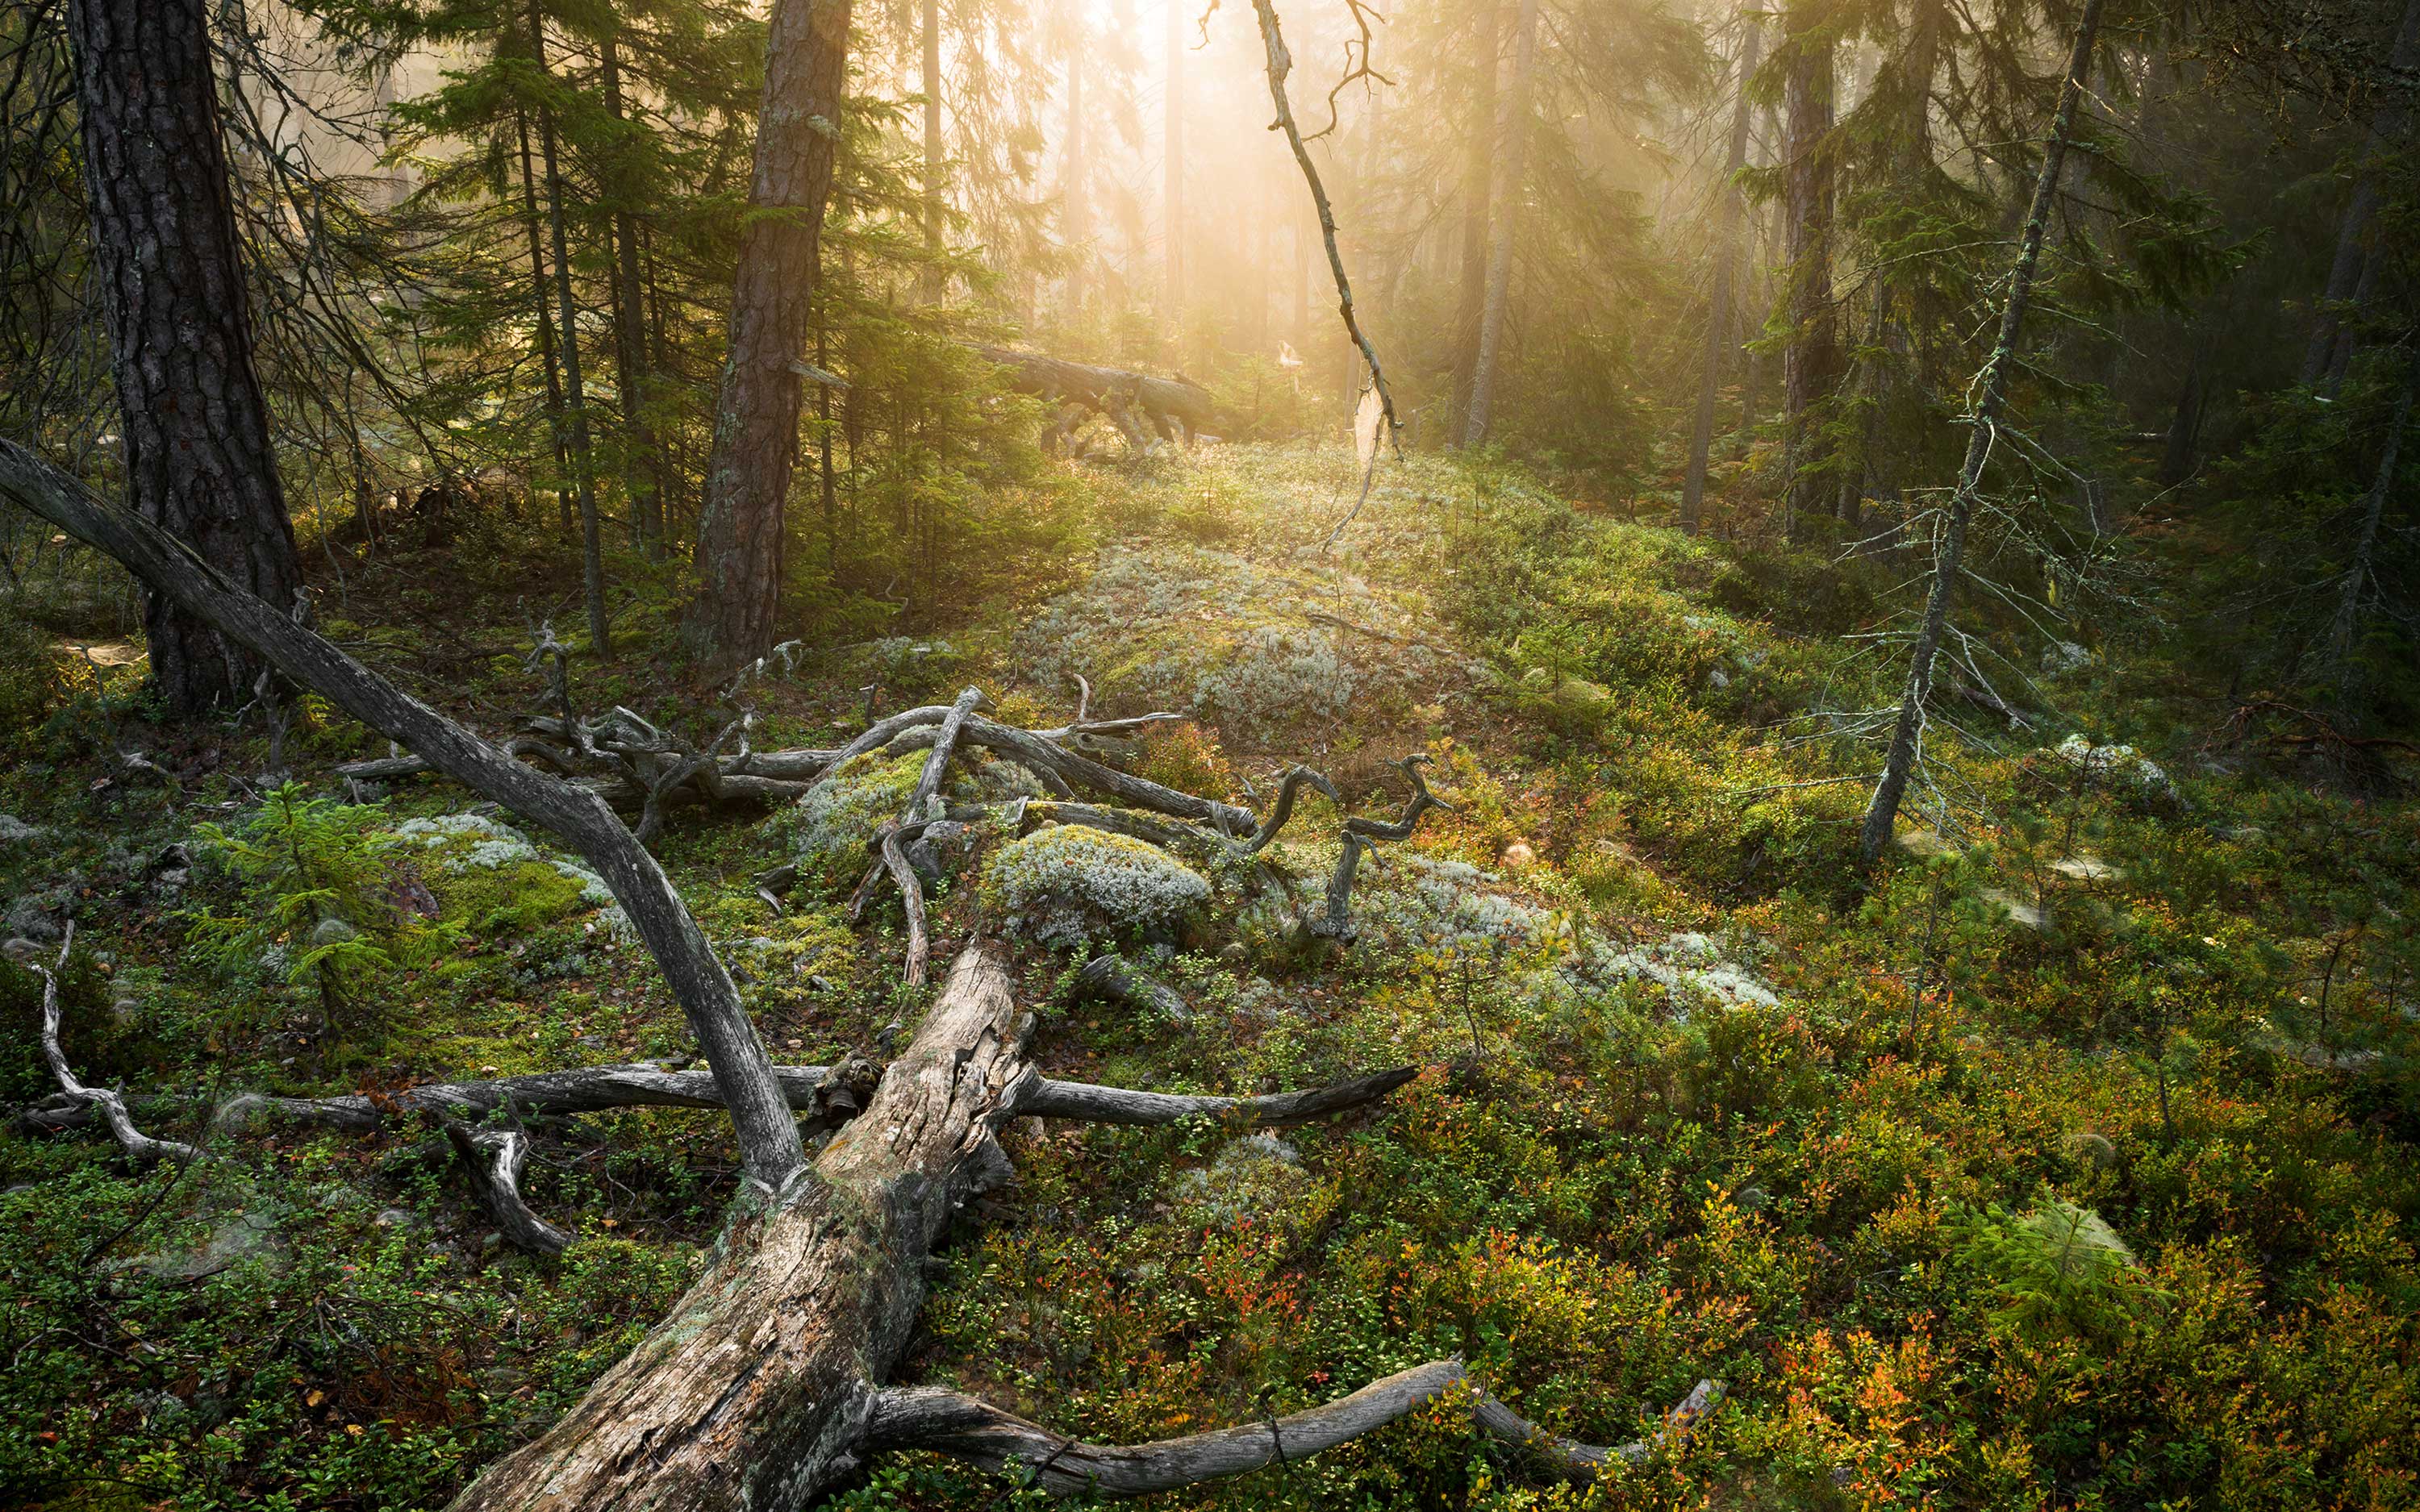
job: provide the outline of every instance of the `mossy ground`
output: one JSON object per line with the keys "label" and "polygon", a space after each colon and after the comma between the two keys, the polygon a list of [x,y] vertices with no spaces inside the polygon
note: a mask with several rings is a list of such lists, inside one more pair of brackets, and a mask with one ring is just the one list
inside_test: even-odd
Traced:
{"label": "mossy ground", "polygon": [[[1873,584],[1575,510],[1497,468],[1391,467],[1333,557],[1318,548],[1350,499],[1347,457],[1312,448],[1227,447],[1156,471],[1070,480],[1047,558],[1001,554],[981,596],[893,640],[825,654],[766,685],[759,744],[832,744],[857,729],[874,679],[885,710],[984,685],[1016,720],[1063,719],[1082,671],[1111,715],[1206,687],[1203,719],[1119,755],[1138,771],[1236,798],[1302,759],[1335,775],[1355,810],[1390,817],[1404,790],[1387,762],[1420,750],[1454,811],[1429,815],[1406,851],[1469,868],[1449,927],[1398,850],[1365,874],[1363,946],[1323,958],[1227,918],[1200,944],[1242,940],[1243,960],[1183,955],[1161,968],[1194,1004],[1183,1024],[1068,1000],[1063,953],[1020,955],[1048,1073],[1175,1090],[1260,1092],[1412,1061],[1429,1069],[1387,1104],[1256,1153],[1217,1130],[1015,1129],[1016,1179],[954,1234],[909,1366],[1097,1442],[1161,1437],[1288,1411],[1419,1360],[1455,1353],[1532,1418],[1595,1442],[1630,1438],[1702,1375],[1725,1380],[1730,1403],[1689,1446],[1582,1491],[1543,1487],[1441,1411],[1293,1468],[1170,1499],[1200,1507],[2405,1505],[2420,1471],[2420,1288],[2410,942],[2349,935],[2371,898],[2409,913],[2420,829],[2409,806],[2315,793],[2304,775],[2196,756],[2212,707],[2150,652],[2121,653],[2043,681],[2057,725],[1941,742],[1978,803],[1953,843],[1863,882],[1849,862],[1868,750],[1782,718],[1881,702],[1886,671],[1842,637],[1872,623]],[[557,1412],[678,1293],[733,1185],[728,1137],[710,1114],[631,1112],[550,1133],[527,1190],[582,1242],[558,1263],[504,1253],[426,1135],[245,1138],[208,1173],[128,1175],[94,1137],[2,1137],[0,1500],[52,1506],[430,1506]],[[195,968],[181,910],[248,903],[205,865],[181,890],[163,880],[161,849],[248,810],[259,727],[149,733],[124,673],[104,705],[64,670],[24,692],[0,805],[43,835],[0,845],[0,894],[80,918],[66,986],[69,1051],[89,1081],[184,1092],[326,1091],[694,1052],[652,965],[545,859],[449,872],[431,853],[400,863],[463,935],[446,964],[381,980],[330,1043],[301,991]],[[930,995],[898,988],[901,920],[886,899],[852,930],[838,866],[770,915],[752,877],[791,852],[783,826],[680,814],[658,849],[784,1060],[894,1048]],[[442,561],[356,573],[344,633],[427,693],[495,729],[535,694],[494,624],[516,588],[464,548],[462,598],[431,592]],[[1778,995],[1722,1008],[1629,976],[1550,987],[1579,941],[1639,947],[1702,931]],[[2140,1263],[2075,1279],[2027,1268],[2024,1214],[2061,1201],[2097,1213]],[[990,1507],[1020,1495],[999,1479],[908,1455],[881,1459],[846,1506]],[[713,723],[704,686],[675,664],[574,662],[578,696]],[[2073,780],[2040,750],[2073,729],[2137,745],[2177,778],[2180,803]],[[196,1249],[243,1207],[276,1238],[203,1278],[166,1278],[123,1262]],[[0,1002],[20,1027],[0,1093],[40,1096],[30,974],[0,964]],[[304,776],[383,746],[307,707],[287,751]],[[1314,798],[1277,860],[1315,890],[1338,812]],[[460,811],[460,791],[415,779],[380,799],[380,825]],[[985,917],[974,870],[933,888],[944,938]],[[176,786],[131,780],[99,754],[137,735]],[[1236,692],[1353,678],[1353,700]],[[1105,586],[1067,547],[1116,547]],[[2018,928],[1994,894],[2042,909],[2045,930]],[[2052,866],[2081,852],[2113,864],[2080,880]],[[662,599],[641,594],[624,618],[660,625]]]}

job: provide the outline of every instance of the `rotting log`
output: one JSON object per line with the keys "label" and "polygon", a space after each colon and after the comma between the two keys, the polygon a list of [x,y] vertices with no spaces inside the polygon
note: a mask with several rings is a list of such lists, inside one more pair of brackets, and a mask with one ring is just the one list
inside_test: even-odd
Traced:
{"label": "rotting log", "polygon": [[978,347],[978,355],[1010,371],[1012,387],[1016,391],[1108,416],[1133,443],[1147,444],[1135,420],[1147,421],[1162,440],[1190,440],[1219,424],[1218,405],[1209,391],[1181,375],[1164,378],[1133,370],[1084,364],[1045,355],[995,347]]}

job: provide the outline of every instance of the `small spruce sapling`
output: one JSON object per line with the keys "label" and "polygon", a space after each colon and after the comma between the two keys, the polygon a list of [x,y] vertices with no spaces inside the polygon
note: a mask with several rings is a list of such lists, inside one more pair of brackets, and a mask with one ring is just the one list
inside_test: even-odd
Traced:
{"label": "small spruce sapling", "polygon": [[338,1034],[345,1009],[360,1004],[389,973],[421,969],[433,964],[460,933],[459,922],[432,922],[396,904],[390,856],[402,841],[377,825],[382,808],[308,796],[299,784],[288,782],[270,790],[261,808],[239,826],[199,825],[200,836],[258,899],[257,907],[229,918],[200,910],[192,917],[190,937],[199,951],[222,970],[235,973],[257,962],[276,965],[289,984],[315,989],[326,1031]]}

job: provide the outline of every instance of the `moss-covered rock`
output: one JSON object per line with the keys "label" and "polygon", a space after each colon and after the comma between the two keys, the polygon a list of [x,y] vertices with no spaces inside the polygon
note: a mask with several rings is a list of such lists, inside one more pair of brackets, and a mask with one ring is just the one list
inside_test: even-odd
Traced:
{"label": "moss-covered rock", "polygon": [[1200,874],[1147,842],[1083,825],[1064,825],[1042,828],[998,850],[985,870],[985,900],[1007,918],[1011,932],[1053,944],[1073,945],[1094,938],[1167,924],[1207,900],[1211,885]]}
{"label": "moss-covered rock", "polygon": [[[867,845],[884,823],[899,815],[914,790],[929,751],[923,748],[902,751],[876,750],[854,758],[822,778],[799,802],[770,822],[776,834],[785,841],[802,872],[835,880],[864,866]],[[1019,764],[981,750],[962,749],[954,759],[944,796],[960,803],[1005,803],[1019,797],[1045,797],[1046,790],[1033,774]]]}

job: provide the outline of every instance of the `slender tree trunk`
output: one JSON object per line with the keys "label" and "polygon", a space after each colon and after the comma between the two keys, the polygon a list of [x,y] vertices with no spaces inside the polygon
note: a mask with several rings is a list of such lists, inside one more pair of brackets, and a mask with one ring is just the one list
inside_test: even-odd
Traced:
{"label": "slender tree trunk", "polygon": [[[652,384],[641,301],[640,243],[634,204],[640,189],[627,159],[631,145],[627,141],[616,144],[613,228],[618,270],[614,304],[617,372],[624,423],[633,455],[628,481],[635,530],[657,560],[664,556],[664,465],[645,410]],[[601,42],[601,84],[606,110],[618,124],[626,119],[619,84],[618,48],[610,32]]]}
{"label": "slender tree trunk", "polygon": [[1163,307],[1164,338],[1172,342],[1179,337],[1179,309],[1184,291],[1185,201],[1184,197],[1183,37],[1186,10],[1180,0],[1170,0],[1166,20],[1163,160],[1164,280]]}
{"label": "slender tree trunk", "polygon": [[1811,0],[1799,0],[1784,15],[1789,57],[1785,99],[1787,116],[1784,187],[1787,336],[1783,350],[1786,492],[1785,525],[1794,539],[1822,497],[1815,471],[1821,442],[1815,433],[1819,408],[1836,382],[1839,358],[1830,265],[1835,193],[1835,157],[1831,139],[1835,112],[1835,41],[1824,28],[1830,17]]}
{"label": "slender tree trunk", "polygon": [[2067,147],[2092,58],[2103,0],[2086,0],[2009,286],[1995,345],[1978,379],[1979,393],[1958,485],[1947,506],[1947,518],[1885,767],[1862,824],[1861,854],[1869,865],[1891,840],[1895,819],[1920,751],[1933,663],[1944,633],[1949,602],[1962,569],[1962,549],[2002,413]]}
{"label": "slender tree trunk", "polygon": [[[554,273],[561,325],[561,347],[573,471],[582,542],[583,585],[590,636],[595,654],[607,660],[613,656],[606,606],[601,548],[601,529],[594,488],[594,455],[587,418],[576,318],[577,311],[568,265],[565,195],[551,112],[541,103],[538,113],[541,154],[545,172]],[[539,0],[532,0],[528,14],[534,60],[541,73],[548,71]]]}
{"label": "slender tree trunk", "polygon": [[535,333],[546,381],[546,412],[555,465],[555,494],[562,530],[567,535],[575,526],[570,493],[562,484],[570,475],[565,400],[557,354],[549,275],[543,251],[543,232],[525,116],[516,109],[515,119],[521,178],[523,221],[530,262]]}
{"label": "slender tree trunk", "polygon": [[2396,482],[2402,439],[2420,383],[2420,364],[2408,364],[2388,426],[2378,469],[2366,499],[2365,510],[2350,565],[2343,578],[2330,635],[2329,663],[2340,685],[2350,678],[2364,591],[2375,576],[2374,558],[2385,504]]}
{"label": "slender tree trunk", "polygon": [[1069,261],[1065,285],[1065,322],[1072,328],[1080,327],[1091,253],[1089,209],[1084,185],[1086,132],[1084,92],[1085,39],[1072,31],[1065,63],[1067,78],[1067,126],[1063,147],[1061,180],[1063,239]]}
{"label": "slender tree trunk", "polygon": [[[128,491],[135,510],[182,539],[251,593],[282,609],[292,609],[303,581],[271,438],[269,410],[256,373],[205,0],[70,0],[66,21],[72,48],[95,271],[111,344]],[[170,715],[180,717],[249,698],[256,659],[157,592],[145,594],[142,615],[153,683]]]}
{"label": "slender tree trunk", "polygon": [[1722,185],[1718,192],[1718,218],[1714,245],[1714,268],[1705,346],[1690,452],[1680,511],[1680,526],[1685,535],[1698,534],[1714,424],[1717,392],[1733,336],[1733,279],[1739,253],[1735,244],[1743,202],[1736,181],[1745,162],[1751,116],[1748,85],[1760,63],[1762,22],[1759,16],[1743,16],[1744,37],[1737,75],[1738,90]]}
{"label": "slender tree trunk", "polygon": [[925,302],[939,302],[946,293],[946,279],[939,262],[943,249],[942,162],[944,158],[940,92],[940,23],[938,0],[922,0],[920,18],[920,78],[923,96],[923,227],[927,263],[921,274],[920,284]]}
{"label": "slender tree trunk", "polygon": [[817,246],[832,170],[845,81],[850,0],[775,0],[768,29],[767,80],[754,156],[750,207],[755,213],[741,232],[727,356],[718,404],[697,557],[702,582],[689,612],[690,634],[701,655],[722,665],[763,655],[773,645],[785,500],[798,447],[801,378],[794,369],[812,331]]}
{"label": "slender tree trunk", "polygon": [[1488,256],[1487,283],[1463,435],[1463,445],[1477,446],[1486,440],[1498,368],[1515,245],[1515,223],[1524,187],[1526,151],[1530,124],[1538,0],[1521,0],[1515,32],[1513,69],[1498,123],[1500,177],[1493,192],[1492,232]]}
{"label": "slender tree trunk", "polygon": [[2320,385],[2349,362],[2354,335],[2345,318],[2359,306],[2359,289],[2373,255],[2368,249],[2371,224],[2381,202],[2380,159],[2396,148],[2409,113],[2403,83],[2420,64],[2420,0],[2407,0],[2389,60],[2390,78],[2381,86],[2356,173],[2354,187],[2340,224],[2336,246],[2302,374],[2305,384]]}
{"label": "slender tree trunk", "polygon": [[1464,172],[1458,302],[1453,348],[1453,396],[1456,415],[1466,415],[1486,297],[1491,201],[1498,132],[1501,9],[1497,0],[1484,0],[1473,9],[1473,37],[1469,57],[1472,89],[1470,139]]}

